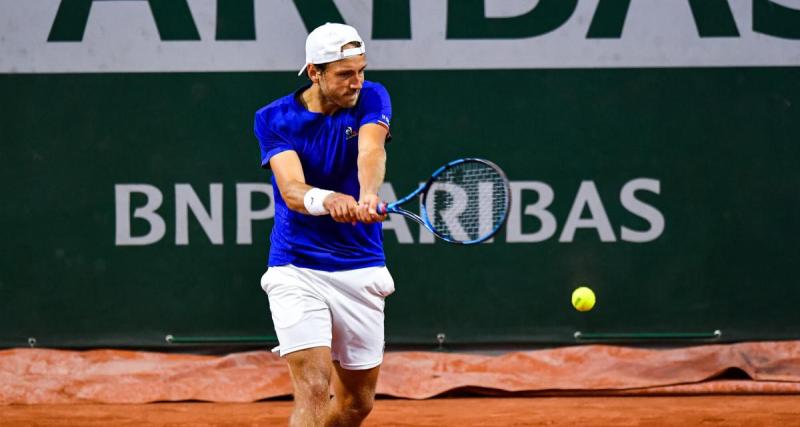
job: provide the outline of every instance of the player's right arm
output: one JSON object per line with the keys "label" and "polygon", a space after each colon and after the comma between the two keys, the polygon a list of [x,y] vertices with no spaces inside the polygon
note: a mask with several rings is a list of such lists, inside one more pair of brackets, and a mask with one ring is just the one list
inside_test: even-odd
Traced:
{"label": "player's right arm", "polygon": [[[292,150],[287,150],[274,155],[270,158],[269,163],[281,195],[288,208],[299,213],[309,214],[305,204],[305,196],[313,187],[306,184],[301,162],[296,152]],[[336,192],[333,192],[325,197],[322,203],[335,222],[356,222],[357,203],[352,196]]]}

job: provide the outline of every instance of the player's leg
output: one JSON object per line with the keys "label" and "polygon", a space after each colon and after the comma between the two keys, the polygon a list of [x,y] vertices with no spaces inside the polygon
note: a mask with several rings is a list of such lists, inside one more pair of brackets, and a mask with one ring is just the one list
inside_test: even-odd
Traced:
{"label": "player's leg", "polygon": [[320,426],[325,425],[325,419],[329,413],[330,397],[330,385],[332,369],[330,347],[316,347],[290,353],[285,356],[289,366],[293,386],[294,400],[294,406],[289,425],[294,426]]}
{"label": "player's leg", "polygon": [[293,266],[270,267],[262,278],[262,287],[267,293],[272,317],[279,343],[280,355],[288,361],[294,390],[295,407],[289,424],[293,426],[312,426],[321,425],[328,411],[328,403],[330,399],[331,357],[331,344],[332,324],[330,311],[325,301],[316,288],[314,277],[308,272]]}
{"label": "player's leg", "polygon": [[335,374],[332,379],[334,397],[330,402],[328,417],[324,425],[329,426],[359,426],[373,408],[376,387],[380,366],[364,370],[349,370],[342,368],[338,362],[334,362]]}
{"label": "player's leg", "polygon": [[394,284],[391,276],[385,267],[375,267],[343,272],[328,273],[328,281],[336,290],[326,296],[330,307],[333,326],[332,335],[332,357],[334,361],[334,376],[332,380],[334,397],[331,403],[331,411],[327,425],[359,425],[372,409],[380,365],[383,359],[384,345],[384,319],[385,297],[394,292]]}

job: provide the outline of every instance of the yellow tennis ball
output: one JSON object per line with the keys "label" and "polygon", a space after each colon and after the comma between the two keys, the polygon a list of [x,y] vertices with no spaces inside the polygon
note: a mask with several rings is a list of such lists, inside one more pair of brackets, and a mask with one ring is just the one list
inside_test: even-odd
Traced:
{"label": "yellow tennis ball", "polygon": [[591,310],[594,307],[596,299],[594,292],[589,288],[582,285],[573,291],[571,300],[574,307],[579,311],[583,312]]}

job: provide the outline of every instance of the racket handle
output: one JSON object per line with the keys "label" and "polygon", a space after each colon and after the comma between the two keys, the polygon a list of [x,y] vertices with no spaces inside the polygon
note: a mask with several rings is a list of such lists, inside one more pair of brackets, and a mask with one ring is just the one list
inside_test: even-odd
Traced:
{"label": "racket handle", "polygon": [[388,204],[386,202],[382,202],[378,204],[377,208],[377,212],[382,215],[386,214],[387,212],[387,208]]}

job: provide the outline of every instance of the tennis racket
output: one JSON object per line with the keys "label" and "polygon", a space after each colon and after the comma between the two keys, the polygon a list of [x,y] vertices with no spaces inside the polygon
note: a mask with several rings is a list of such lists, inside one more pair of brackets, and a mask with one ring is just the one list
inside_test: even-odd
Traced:
{"label": "tennis racket", "polygon": [[[495,235],[506,221],[510,205],[510,189],[509,182],[504,172],[495,164],[487,160],[475,158],[462,158],[447,163],[434,172],[427,182],[405,197],[391,203],[380,203],[377,211],[382,214],[389,213],[400,214],[422,225],[438,238],[451,243],[466,245],[477,244],[485,241]],[[415,214],[400,207],[418,196],[420,203],[420,215]]]}

